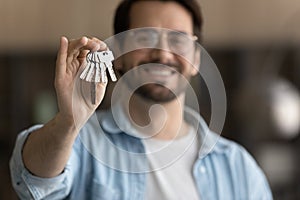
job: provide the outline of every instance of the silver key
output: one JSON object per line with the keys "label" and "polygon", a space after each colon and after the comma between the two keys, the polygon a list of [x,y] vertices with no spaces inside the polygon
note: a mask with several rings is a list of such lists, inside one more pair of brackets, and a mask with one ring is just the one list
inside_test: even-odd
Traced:
{"label": "silver key", "polygon": [[103,83],[107,83],[108,79],[107,80],[106,69],[108,69],[112,81],[116,81],[117,79],[112,67],[112,62],[114,59],[114,57],[111,51],[104,51],[100,52],[91,52],[87,54],[87,59],[86,57],[87,63],[86,67],[83,71],[80,76],[81,79],[91,83],[91,100],[92,104],[96,104],[96,83],[102,82]]}
{"label": "silver key", "polygon": [[87,62],[86,67],[80,76],[81,79],[91,83],[91,103],[94,104],[96,103],[96,83],[100,82],[100,63],[96,60],[96,56],[97,52],[90,52],[87,56]]}
{"label": "silver key", "polygon": [[95,63],[96,67],[96,69],[95,74],[96,72],[95,77],[95,81],[96,83],[101,82],[100,78],[101,72],[102,74],[100,67],[100,63]]}
{"label": "silver key", "polygon": [[80,78],[80,79],[88,81],[87,79],[87,75],[92,72],[89,71],[93,70],[93,66],[91,65],[92,63],[91,64],[92,57],[92,53],[89,53],[87,56],[87,61],[86,66],[83,72],[81,73]]}
{"label": "silver key", "polygon": [[117,80],[116,76],[112,67],[113,66],[112,63],[113,59],[114,61],[114,57],[111,51],[107,50],[109,51],[104,51],[99,53],[98,56],[99,60],[104,63],[109,72],[110,76],[112,81],[116,81]]}
{"label": "silver key", "polygon": [[86,67],[82,73],[81,72],[80,78],[88,82],[92,82],[92,80],[95,80],[95,82],[100,82],[100,79],[97,77],[98,75],[97,71],[99,67],[97,66],[97,62],[93,59],[95,59],[95,53],[92,53],[88,54]]}
{"label": "silver key", "polygon": [[95,82],[91,82],[91,102],[94,106],[96,103],[96,83]]}
{"label": "silver key", "polygon": [[106,68],[105,64],[101,61],[99,54],[99,51],[97,55],[97,56],[99,64],[100,70],[101,74],[100,72],[101,76],[101,82],[106,83],[107,83]]}
{"label": "silver key", "polygon": [[101,75],[101,80],[103,83],[107,83],[106,68],[105,64],[101,62],[98,64],[100,65]]}

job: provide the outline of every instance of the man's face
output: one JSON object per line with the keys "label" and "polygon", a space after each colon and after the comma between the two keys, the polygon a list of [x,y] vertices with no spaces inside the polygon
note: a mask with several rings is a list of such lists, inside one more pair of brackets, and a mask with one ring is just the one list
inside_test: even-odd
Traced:
{"label": "man's face", "polygon": [[[176,96],[183,94],[187,85],[186,80],[189,80],[191,76],[195,75],[197,71],[187,60],[191,61],[195,60],[195,55],[194,44],[186,51],[182,55],[178,55],[176,51],[173,50],[174,43],[169,44],[174,41],[166,38],[172,38],[173,32],[186,34],[188,37],[192,38],[193,32],[193,27],[192,18],[189,12],[182,6],[175,2],[147,1],[138,1],[132,5],[130,16],[130,29],[135,29],[139,28],[154,27],[150,29],[145,30],[155,32],[154,36],[159,36],[154,48],[145,48],[132,51],[122,56],[120,66],[122,75],[123,74],[134,68],[135,69],[131,74],[130,78],[126,81],[130,88],[135,88],[138,83],[140,87],[135,92],[147,100],[151,100],[155,102],[168,102],[176,98]],[[127,36],[124,42],[124,48],[131,47],[131,48],[138,36]],[[141,84],[145,80],[152,83],[141,86]],[[147,34],[145,38],[149,38]]]}

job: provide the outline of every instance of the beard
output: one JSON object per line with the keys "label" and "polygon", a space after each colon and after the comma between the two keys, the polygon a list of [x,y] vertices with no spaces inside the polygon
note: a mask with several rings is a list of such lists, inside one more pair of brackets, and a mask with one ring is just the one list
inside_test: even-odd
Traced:
{"label": "beard", "polygon": [[[169,63],[167,64],[163,64],[155,60],[148,62],[141,62],[138,66],[126,71],[120,71],[120,73],[124,79],[124,81],[128,88],[136,95],[149,102],[154,103],[166,103],[170,102],[174,100],[183,93],[184,93],[187,87],[190,77],[184,76],[181,71],[181,67],[178,65]],[[151,74],[151,70],[155,70],[155,68],[160,69],[165,72],[168,71],[170,74],[170,76],[161,76],[158,78],[154,78]],[[160,73],[159,69],[157,73]]]}
{"label": "beard", "polygon": [[[151,84],[147,84],[145,85],[140,87],[136,90],[133,93],[141,97],[145,100],[150,101],[154,103],[166,103],[174,100],[179,94],[176,95],[173,91],[169,89],[162,85],[158,84],[154,84],[150,85]],[[159,88],[160,92],[155,93],[149,89],[151,87],[155,87]]]}

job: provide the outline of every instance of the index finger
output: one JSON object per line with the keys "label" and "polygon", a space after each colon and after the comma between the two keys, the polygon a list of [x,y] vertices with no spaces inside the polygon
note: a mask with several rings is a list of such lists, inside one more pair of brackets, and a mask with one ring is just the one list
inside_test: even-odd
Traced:
{"label": "index finger", "polygon": [[88,38],[84,36],[85,37],[82,37],[78,39],[74,39],[69,41],[68,52],[68,56],[73,55],[79,52],[81,48],[88,44]]}
{"label": "index finger", "polygon": [[69,54],[75,54],[79,53],[80,50],[84,50],[97,51],[106,48],[106,44],[102,41],[96,38],[94,38],[90,39],[84,36],[84,37],[75,40],[71,40],[70,42],[69,49]]}
{"label": "index finger", "polygon": [[[95,52],[96,51],[103,51],[108,49],[107,44],[95,37],[94,37],[90,39],[89,39],[88,43],[79,50],[81,50],[77,57],[78,58],[85,58],[89,51]],[[100,45],[100,48],[95,48],[91,49],[91,46],[92,48],[94,42]]]}

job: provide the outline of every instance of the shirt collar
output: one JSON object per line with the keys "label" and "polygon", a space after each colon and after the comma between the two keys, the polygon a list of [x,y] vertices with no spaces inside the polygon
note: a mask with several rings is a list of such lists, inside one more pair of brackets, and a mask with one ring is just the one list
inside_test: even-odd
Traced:
{"label": "shirt collar", "polygon": [[[186,121],[194,127],[197,131],[200,144],[199,154],[199,158],[202,158],[212,151],[218,152],[220,153],[225,151],[221,146],[216,145],[217,141],[220,139],[220,135],[215,133],[211,131],[202,117],[194,110],[186,106],[184,109],[184,116]],[[132,136],[137,137],[138,133],[131,124],[126,116],[122,107],[120,103],[116,103],[111,109],[104,112],[97,113],[100,124],[103,129],[106,133],[113,134],[118,134],[124,132]]]}

